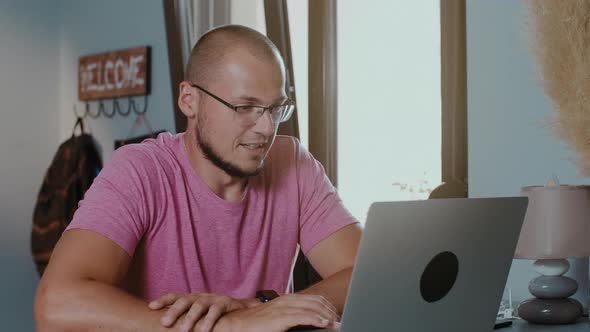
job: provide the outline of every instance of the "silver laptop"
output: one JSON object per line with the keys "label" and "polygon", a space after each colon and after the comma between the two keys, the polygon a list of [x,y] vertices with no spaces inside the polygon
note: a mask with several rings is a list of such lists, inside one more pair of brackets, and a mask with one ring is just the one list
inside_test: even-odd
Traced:
{"label": "silver laptop", "polygon": [[525,214],[528,201],[526,197],[463,199],[442,199],[406,202],[384,202],[374,203],[369,210],[366,226],[363,233],[340,328],[340,332],[380,331],[410,331],[417,332],[448,331],[457,332],[492,331]]}

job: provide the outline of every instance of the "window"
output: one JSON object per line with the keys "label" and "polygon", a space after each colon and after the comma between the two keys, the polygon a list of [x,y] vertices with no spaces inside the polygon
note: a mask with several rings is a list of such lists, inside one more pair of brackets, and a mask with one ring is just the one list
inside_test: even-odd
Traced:
{"label": "window", "polygon": [[293,68],[295,85],[297,97],[297,111],[300,134],[300,140],[303,146],[307,149],[309,140],[308,111],[308,2],[300,0],[287,0],[292,57],[293,59]]}
{"label": "window", "polygon": [[344,203],[354,216],[364,223],[371,202],[426,199],[431,190],[441,183],[441,90],[440,9],[438,1],[381,1],[379,6],[369,6],[364,2],[352,0],[338,0],[337,7],[338,47],[338,157],[337,162],[338,188]]}
{"label": "window", "polygon": [[[377,7],[353,0],[337,0],[337,118],[337,186],[344,203],[354,216],[364,223],[371,202],[426,199],[431,191],[441,183],[441,56],[440,1],[381,1]],[[301,143],[307,148],[309,140],[308,109],[308,1],[287,0],[290,40],[298,108],[297,112]],[[231,22],[246,25],[265,33],[264,0],[232,0]]]}

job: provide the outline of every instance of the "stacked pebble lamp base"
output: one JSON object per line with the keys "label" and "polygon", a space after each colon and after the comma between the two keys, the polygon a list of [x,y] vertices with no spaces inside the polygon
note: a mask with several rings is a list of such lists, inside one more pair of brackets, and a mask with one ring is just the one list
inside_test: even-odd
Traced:
{"label": "stacked pebble lamp base", "polygon": [[577,300],[568,298],[577,292],[578,286],[576,281],[570,277],[563,276],[569,269],[569,262],[565,259],[553,259],[549,260],[537,260],[534,264],[535,271],[542,275],[530,281],[529,287],[529,291],[536,297],[522,302],[518,308],[518,315],[523,319],[531,323],[538,324],[549,324],[554,325],[575,323],[582,315],[583,311],[583,307]]}

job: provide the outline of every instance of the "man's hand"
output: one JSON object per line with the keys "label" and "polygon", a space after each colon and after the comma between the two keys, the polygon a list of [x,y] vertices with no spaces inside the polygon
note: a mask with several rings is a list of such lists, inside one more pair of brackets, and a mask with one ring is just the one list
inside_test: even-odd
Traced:
{"label": "man's hand", "polygon": [[170,327],[184,314],[180,327],[182,331],[188,332],[195,326],[198,321],[202,332],[209,332],[222,314],[246,308],[250,306],[248,300],[237,300],[224,295],[214,294],[183,294],[169,293],[149,303],[149,308],[153,310],[159,310],[165,307],[170,306],[160,321],[163,326]]}
{"label": "man's hand", "polygon": [[272,332],[285,331],[293,327],[301,325],[311,325],[321,328],[337,328],[339,317],[334,306],[322,296],[314,295],[289,294],[277,298],[258,306],[232,312],[225,315],[223,319],[219,321],[219,326],[221,330],[253,332]]}

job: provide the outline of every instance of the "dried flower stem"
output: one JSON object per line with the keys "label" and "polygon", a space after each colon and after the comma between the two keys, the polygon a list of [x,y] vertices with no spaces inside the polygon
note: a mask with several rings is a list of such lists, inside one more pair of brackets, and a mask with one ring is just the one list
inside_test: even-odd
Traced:
{"label": "dried flower stem", "polygon": [[552,126],[559,137],[563,138],[572,149],[577,152],[577,162],[580,173],[590,177],[590,0],[524,0],[529,10],[529,24],[532,50],[539,65],[540,78],[545,92],[552,102],[557,114]]}

